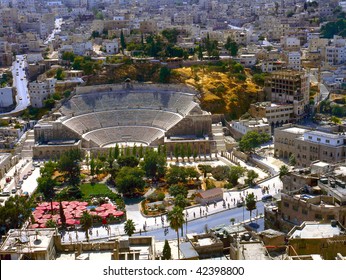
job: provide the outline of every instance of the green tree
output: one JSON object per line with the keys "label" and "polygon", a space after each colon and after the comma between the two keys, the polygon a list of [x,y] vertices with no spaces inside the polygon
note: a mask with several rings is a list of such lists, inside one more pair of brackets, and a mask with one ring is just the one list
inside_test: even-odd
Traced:
{"label": "green tree", "polygon": [[230,169],[228,177],[229,182],[234,186],[238,184],[238,179],[242,176],[243,176],[246,170],[246,169],[240,166],[231,166]]}
{"label": "green tree", "polygon": [[86,237],[86,238],[89,243],[89,231],[93,224],[93,218],[89,212],[87,211],[83,211],[82,216],[80,220],[81,225],[83,230],[84,230]]}
{"label": "green tree", "polygon": [[237,56],[238,51],[238,47],[237,43],[232,40],[230,36],[229,37],[228,35],[227,40],[224,46],[226,50],[228,50],[231,56]]}
{"label": "green tree", "polygon": [[178,206],[184,209],[187,205],[187,201],[185,197],[183,196],[185,195],[179,194],[175,197],[175,206]]}
{"label": "green tree", "polygon": [[295,166],[296,164],[296,159],[294,155],[292,154],[289,159],[289,163],[291,166]]}
{"label": "green tree", "polygon": [[62,68],[58,68],[56,71],[56,75],[55,76],[57,80],[63,80],[65,75],[64,76],[63,70]]}
{"label": "green tree", "polygon": [[5,203],[4,206],[0,206],[0,225],[6,225],[7,228],[14,229],[21,228],[25,221],[31,216],[32,210],[31,211],[32,206],[30,200],[25,196],[20,196],[16,195],[8,198]]}
{"label": "green tree", "polygon": [[162,259],[165,260],[170,260],[172,256],[171,255],[171,249],[169,244],[167,240],[165,240],[165,241],[162,253]]}
{"label": "green tree", "polygon": [[255,195],[253,193],[249,193],[246,197],[245,200],[246,204],[246,208],[249,212],[250,210],[250,220],[251,222],[252,212],[255,208],[256,210],[256,202]]}
{"label": "green tree", "polygon": [[63,175],[68,184],[72,186],[78,186],[80,182],[80,162],[82,158],[81,150],[77,149],[72,149],[62,154],[57,164],[58,169]]}
{"label": "green tree", "polygon": [[162,83],[169,83],[170,81],[171,75],[171,71],[168,67],[164,66],[160,68],[159,77],[159,82]]}
{"label": "green tree", "polygon": [[123,32],[123,30],[121,30],[120,39],[120,41],[122,53],[124,53],[124,51],[126,48],[126,43],[125,38]]}
{"label": "green tree", "polygon": [[279,177],[281,181],[282,179],[283,176],[288,175],[289,171],[288,167],[286,165],[282,165],[279,170]]}
{"label": "green tree", "polygon": [[176,157],[177,162],[180,155],[180,145],[176,144],[174,147],[174,157]]}
{"label": "green tree", "polygon": [[164,176],[166,171],[166,156],[157,152],[153,150],[148,150],[148,151],[144,156],[144,158],[141,164],[142,169],[145,171],[147,177],[152,178],[156,177],[160,178]]}
{"label": "green tree", "polygon": [[211,173],[213,169],[212,166],[204,164],[200,164],[199,166],[198,164],[198,169],[203,172],[204,178],[206,178],[207,177],[207,173]]}
{"label": "green tree", "polygon": [[186,171],[184,167],[175,166],[171,166],[171,168],[169,168],[167,173],[166,178],[167,183],[171,185],[172,184],[185,183],[186,181]]}
{"label": "green tree", "polygon": [[259,133],[256,131],[249,131],[243,136],[239,142],[239,147],[241,151],[246,152],[250,152],[261,144],[268,142],[270,139],[270,135],[269,135],[265,133]]}
{"label": "green tree", "polygon": [[142,191],[145,185],[145,181],[143,180],[143,176],[145,175],[143,170],[137,167],[129,167],[125,166],[120,169],[117,175],[115,180],[118,191],[123,194],[130,194],[130,195],[137,191]]}
{"label": "green tree", "polygon": [[183,211],[183,209],[175,205],[171,212],[170,210],[167,214],[167,220],[169,223],[171,228],[176,231],[177,235],[178,251],[178,259],[180,259],[180,246],[179,233],[179,229],[183,226],[185,221]]}
{"label": "green tree", "polygon": [[193,167],[186,167],[185,170],[186,177],[192,179],[196,178],[198,179],[200,175],[200,173]]}
{"label": "green tree", "polygon": [[169,187],[169,193],[171,196],[176,197],[180,195],[184,197],[185,198],[187,197],[188,193],[188,191],[186,187],[185,186],[177,185],[173,185]]}
{"label": "green tree", "polygon": [[250,187],[254,185],[254,181],[259,177],[258,173],[257,173],[253,170],[251,169],[247,171],[247,177],[245,181],[246,184],[250,186]]}
{"label": "green tree", "polygon": [[129,236],[131,237],[135,231],[136,229],[135,230],[135,225],[132,219],[128,219],[125,223],[124,228],[125,233]]}
{"label": "green tree", "polygon": [[117,143],[114,149],[114,158],[117,159],[119,158],[120,150],[119,151],[119,146]]}
{"label": "green tree", "polygon": [[138,166],[139,162],[139,160],[135,157],[131,155],[127,156],[126,155],[124,156],[119,157],[117,161],[120,167],[120,168],[126,166],[130,167],[134,167]]}
{"label": "green tree", "polygon": [[179,34],[179,31],[177,29],[173,28],[174,29],[164,29],[162,32],[163,37],[165,37],[169,43],[175,44],[177,43],[177,39]]}
{"label": "green tree", "polygon": [[227,179],[229,174],[230,168],[227,166],[217,166],[211,169],[213,170],[211,171],[212,175],[216,180],[221,181]]}
{"label": "green tree", "polygon": [[50,200],[54,195],[54,186],[56,185],[56,181],[52,178],[52,174],[51,176],[42,176],[37,178],[37,184],[38,182],[37,189],[37,190],[43,194],[46,200]]}
{"label": "green tree", "polygon": [[96,164],[95,160],[93,156],[91,156],[90,165],[90,175],[93,176],[94,176],[96,172],[95,173],[96,169]]}

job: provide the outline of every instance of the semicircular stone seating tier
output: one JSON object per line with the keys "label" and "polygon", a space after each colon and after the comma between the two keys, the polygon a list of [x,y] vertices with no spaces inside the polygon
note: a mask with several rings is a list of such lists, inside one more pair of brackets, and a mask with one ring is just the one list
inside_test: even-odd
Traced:
{"label": "semicircular stone seating tier", "polygon": [[94,130],[83,135],[83,138],[96,144],[101,147],[111,144],[118,143],[124,143],[129,142],[142,143],[146,145],[150,145],[154,141],[164,136],[165,131],[161,129],[152,127],[144,126],[123,126],[119,127],[112,127]]}
{"label": "semicircular stone seating tier", "polygon": [[119,91],[113,92],[94,92],[82,94],[78,94],[74,96],[65,104],[61,107],[60,112],[66,116],[74,116],[99,111],[105,111],[128,108],[129,109],[139,108],[146,109],[163,110],[178,113],[184,116],[189,113],[189,111],[197,104],[193,101],[194,95],[189,93],[169,91],[161,91],[157,92],[153,91]]}
{"label": "semicircular stone seating tier", "polygon": [[166,131],[179,122],[182,118],[182,116],[176,113],[166,111],[145,109],[122,109],[124,110],[103,111],[85,114],[76,116],[63,121],[63,124],[73,130],[82,135],[91,131],[109,127],[128,126],[147,126],[159,128]]}

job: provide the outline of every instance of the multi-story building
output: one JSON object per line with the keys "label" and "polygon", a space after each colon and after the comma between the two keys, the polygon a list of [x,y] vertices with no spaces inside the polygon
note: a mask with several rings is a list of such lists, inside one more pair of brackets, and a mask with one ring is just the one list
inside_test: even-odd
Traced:
{"label": "multi-story building", "polygon": [[3,87],[5,88],[0,88],[0,108],[5,108],[10,106],[14,104],[14,100],[13,89],[12,87]]}
{"label": "multi-story building", "polygon": [[284,124],[294,120],[293,109],[293,104],[281,104],[269,102],[259,102],[250,105],[249,114],[254,118],[266,118],[268,122],[273,128]]}
{"label": "multi-story building", "polygon": [[281,200],[277,207],[266,207],[265,214],[267,226],[270,225],[278,227],[285,231],[290,230],[295,225],[299,225],[305,221],[317,221],[323,223],[334,221],[339,222],[344,228],[346,225],[346,166],[342,165],[334,165],[323,162],[314,162],[309,168],[299,169],[295,169],[288,174],[282,177],[283,185],[283,189],[281,193]]}
{"label": "multi-story building", "polygon": [[55,91],[55,89],[56,79],[52,78],[50,78],[43,82],[34,81],[36,82],[29,83],[29,93],[31,101],[31,105],[36,108],[40,108],[44,106],[44,100],[46,100],[48,96],[48,95],[52,95]]}
{"label": "multi-story building", "polygon": [[309,76],[304,72],[292,71],[289,70],[285,71],[281,71],[273,72],[272,75],[266,78],[264,91],[273,103],[288,104],[293,104],[293,112],[296,119],[301,119],[306,113],[308,109],[309,105],[309,88],[310,90]]}
{"label": "multi-story building", "polygon": [[274,134],[275,138],[274,149],[275,147],[275,155],[287,159],[293,155],[296,161],[297,166],[301,166],[305,167],[310,165],[310,163],[316,160],[320,160],[331,163],[339,162],[345,160],[346,156],[346,142],[345,127],[341,127],[331,128],[327,130],[322,127],[317,130],[313,130],[307,127],[301,127],[290,124],[280,128],[276,129]]}
{"label": "multi-story building", "polygon": [[261,119],[249,119],[236,121],[232,121],[232,122],[228,124],[230,130],[234,137],[238,139],[248,132],[253,131],[257,131],[255,132],[262,133],[271,134],[271,127],[267,119],[263,118]]}
{"label": "multi-story building", "polygon": [[286,52],[287,64],[287,68],[290,69],[300,71],[301,69],[301,56],[300,52],[296,51],[291,51],[287,53]]}

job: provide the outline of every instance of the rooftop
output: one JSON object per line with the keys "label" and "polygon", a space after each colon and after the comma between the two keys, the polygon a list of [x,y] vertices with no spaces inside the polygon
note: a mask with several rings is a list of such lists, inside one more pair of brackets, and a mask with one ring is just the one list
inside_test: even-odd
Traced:
{"label": "rooftop", "polygon": [[0,248],[0,252],[4,253],[5,252],[12,253],[10,252],[23,253],[33,253],[39,251],[45,251],[47,250],[52,239],[55,233],[55,229],[41,229],[25,230],[11,229],[8,233],[6,239]]}
{"label": "rooftop", "polygon": [[346,138],[346,136],[341,134],[328,133],[326,132],[318,131],[314,130],[316,131],[306,131],[308,134],[318,136],[329,138],[337,139],[340,138]]}
{"label": "rooftop", "polygon": [[286,128],[282,130],[284,131],[295,134],[304,134],[304,133],[309,131],[310,130],[298,127],[288,127],[290,128]]}
{"label": "rooftop", "polygon": [[293,228],[291,232],[289,234],[291,239],[292,238],[314,239],[319,238],[327,238],[337,236],[342,234],[342,229],[338,226],[333,227],[331,224],[321,224],[314,222],[304,222],[301,226]]}

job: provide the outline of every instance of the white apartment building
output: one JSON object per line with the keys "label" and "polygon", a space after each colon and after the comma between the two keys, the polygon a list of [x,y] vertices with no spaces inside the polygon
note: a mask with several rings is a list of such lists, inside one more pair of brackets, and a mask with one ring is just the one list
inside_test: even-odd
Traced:
{"label": "white apartment building", "polygon": [[300,47],[300,40],[298,38],[294,37],[283,37],[281,41],[281,43],[284,49],[299,49]]}
{"label": "white apartment building", "polygon": [[346,61],[346,44],[343,46],[327,46],[326,49],[326,53],[325,62],[329,65],[340,65],[345,63]]}
{"label": "white apartment building", "polygon": [[36,82],[29,83],[29,93],[31,101],[31,105],[36,108],[40,108],[44,106],[44,100],[46,100],[48,96],[48,95],[52,95],[55,91],[55,89],[56,79],[52,78],[50,78],[43,82],[34,81]]}
{"label": "white apartment building", "polygon": [[328,133],[320,131],[309,131],[304,133],[303,138],[304,136],[304,141],[308,141],[311,142],[335,147],[344,145],[344,141],[346,138],[346,136],[342,134],[336,134]]}
{"label": "white apartment building", "polygon": [[115,54],[119,52],[119,47],[118,42],[115,38],[114,40],[104,40],[102,44],[104,48],[106,53],[109,54]]}
{"label": "white apartment building", "polygon": [[0,107],[7,107],[13,105],[14,102],[13,97],[13,92],[12,87],[3,87],[5,88],[0,88]]}
{"label": "white apartment building", "polygon": [[301,56],[300,52],[294,51],[287,53],[287,68],[300,71],[301,69]]}
{"label": "white apartment building", "polygon": [[248,132],[252,131],[256,131],[259,133],[263,133],[270,134],[271,132],[271,127],[266,118],[261,118],[263,119],[254,119],[246,120],[232,121],[231,126],[235,131],[242,135],[244,135]]}

